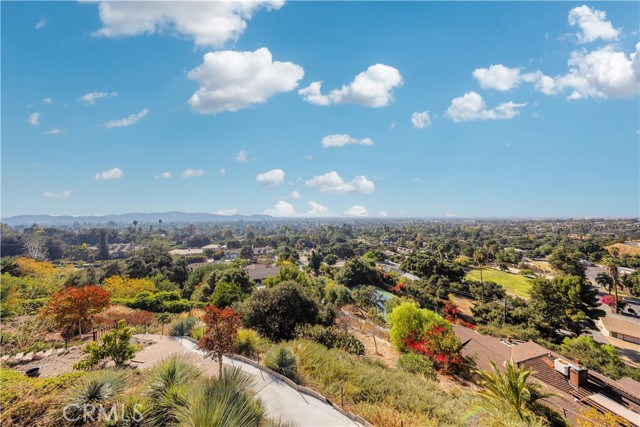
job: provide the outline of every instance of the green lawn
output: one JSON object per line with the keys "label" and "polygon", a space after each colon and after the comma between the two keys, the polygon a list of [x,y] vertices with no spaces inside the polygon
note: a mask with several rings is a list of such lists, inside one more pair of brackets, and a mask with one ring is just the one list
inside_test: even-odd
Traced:
{"label": "green lawn", "polygon": [[[528,291],[530,287],[530,280],[523,276],[492,269],[483,269],[483,280],[494,282],[504,287],[507,293],[521,297],[528,298]],[[480,270],[474,269],[466,275],[466,278],[471,280],[480,281]]]}

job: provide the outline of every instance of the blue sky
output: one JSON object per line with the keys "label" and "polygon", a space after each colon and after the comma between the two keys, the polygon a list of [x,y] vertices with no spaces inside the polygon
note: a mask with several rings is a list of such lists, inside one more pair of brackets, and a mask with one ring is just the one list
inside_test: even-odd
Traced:
{"label": "blue sky", "polygon": [[640,64],[640,5],[636,2],[612,3],[452,3],[388,2],[191,3],[180,2],[142,3],[2,2],[2,215],[33,214],[71,215],[166,211],[317,216],[524,217],[567,216],[639,216]]}

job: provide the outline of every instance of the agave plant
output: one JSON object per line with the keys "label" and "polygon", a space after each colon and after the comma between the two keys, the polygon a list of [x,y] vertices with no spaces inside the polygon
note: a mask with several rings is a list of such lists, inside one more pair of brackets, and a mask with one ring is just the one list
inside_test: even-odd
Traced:
{"label": "agave plant", "polygon": [[290,347],[281,344],[271,349],[267,354],[265,358],[265,366],[291,379],[296,378],[297,368],[297,361],[294,352]]}
{"label": "agave plant", "polygon": [[178,412],[179,426],[184,427],[257,427],[266,421],[264,409],[260,401],[249,392],[253,381],[238,368],[226,368],[220,378],[210,378],[203,380],[197,390],[191,394],[188,405],[182,407]]}
{"label": "agave plant", "polygon": [[185,357],[171,356],[160,363],[149,373],[147,385],[147,395],[150,400],[150,408],[145,417],[145,422],[151,426],[174,426],[178,424],[177,411],[188,404],[189,388],[199,379],[202,374],[199,368]]}

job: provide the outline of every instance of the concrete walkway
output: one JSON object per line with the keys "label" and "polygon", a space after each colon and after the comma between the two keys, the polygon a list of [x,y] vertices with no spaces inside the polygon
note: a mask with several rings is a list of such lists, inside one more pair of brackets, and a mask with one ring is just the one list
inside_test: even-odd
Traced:
{"label": "concrete walkway", "polygon": [[[319,427],[360,426],[360,425],[339,412],[329,405],[318,399],[296,390],[277,378],[251,365],[224,357],[223,365],[238,367],[251,376],[254,381],[254,390],[263,403],[270,418],[277,418],[301,427]],[[197,345],[187,339],[174,337],[173,339],[180,342],[189,351],[199,355],[204,356],[203,352],[197,349]]]}

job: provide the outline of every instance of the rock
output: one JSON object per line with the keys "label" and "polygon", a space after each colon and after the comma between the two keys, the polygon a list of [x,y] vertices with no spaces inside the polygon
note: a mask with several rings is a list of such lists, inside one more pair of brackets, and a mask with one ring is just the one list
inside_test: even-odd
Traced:
{"label": "rock", "polygon": [[2,356],[0,359],[1,362],[5,362],[11,357],[8,355],[4,355],[6,356]]}
{"label": "rock", "polygon": [[16,365],[20,362],[14,357],[12,357],[7,360],[7,364],[11,366]]}
{"label": "rock", "polygon": [[40,360],[44,358],[44,352],[42,351],[39,352],[34,354],[33,356],[33,360]]}
{"label": "rock", "polygon": [[22,362],[23,363],[25,363],[29,362],[33,360],[34,353],[33,352],[29,352],[23,357]]}
{"label": "rock", "polygon": [[52,349],[48,349],[45,353],[44,351],[43,357],[48,357],[52,355],[54,353],[55,349],[51,348]]}
{"label": "rock", "polygon": [[25,353],[21,352],[19,353],[14,356],[15,360],[19,361],[17,362],[21,361],[24,356],[24,354]]}
{"label": "rock", "polygon": [[57,350],[57,354],[58,356],[62,356],[62,355],[66,354],[66,350],[63,348],[61,348]]}

